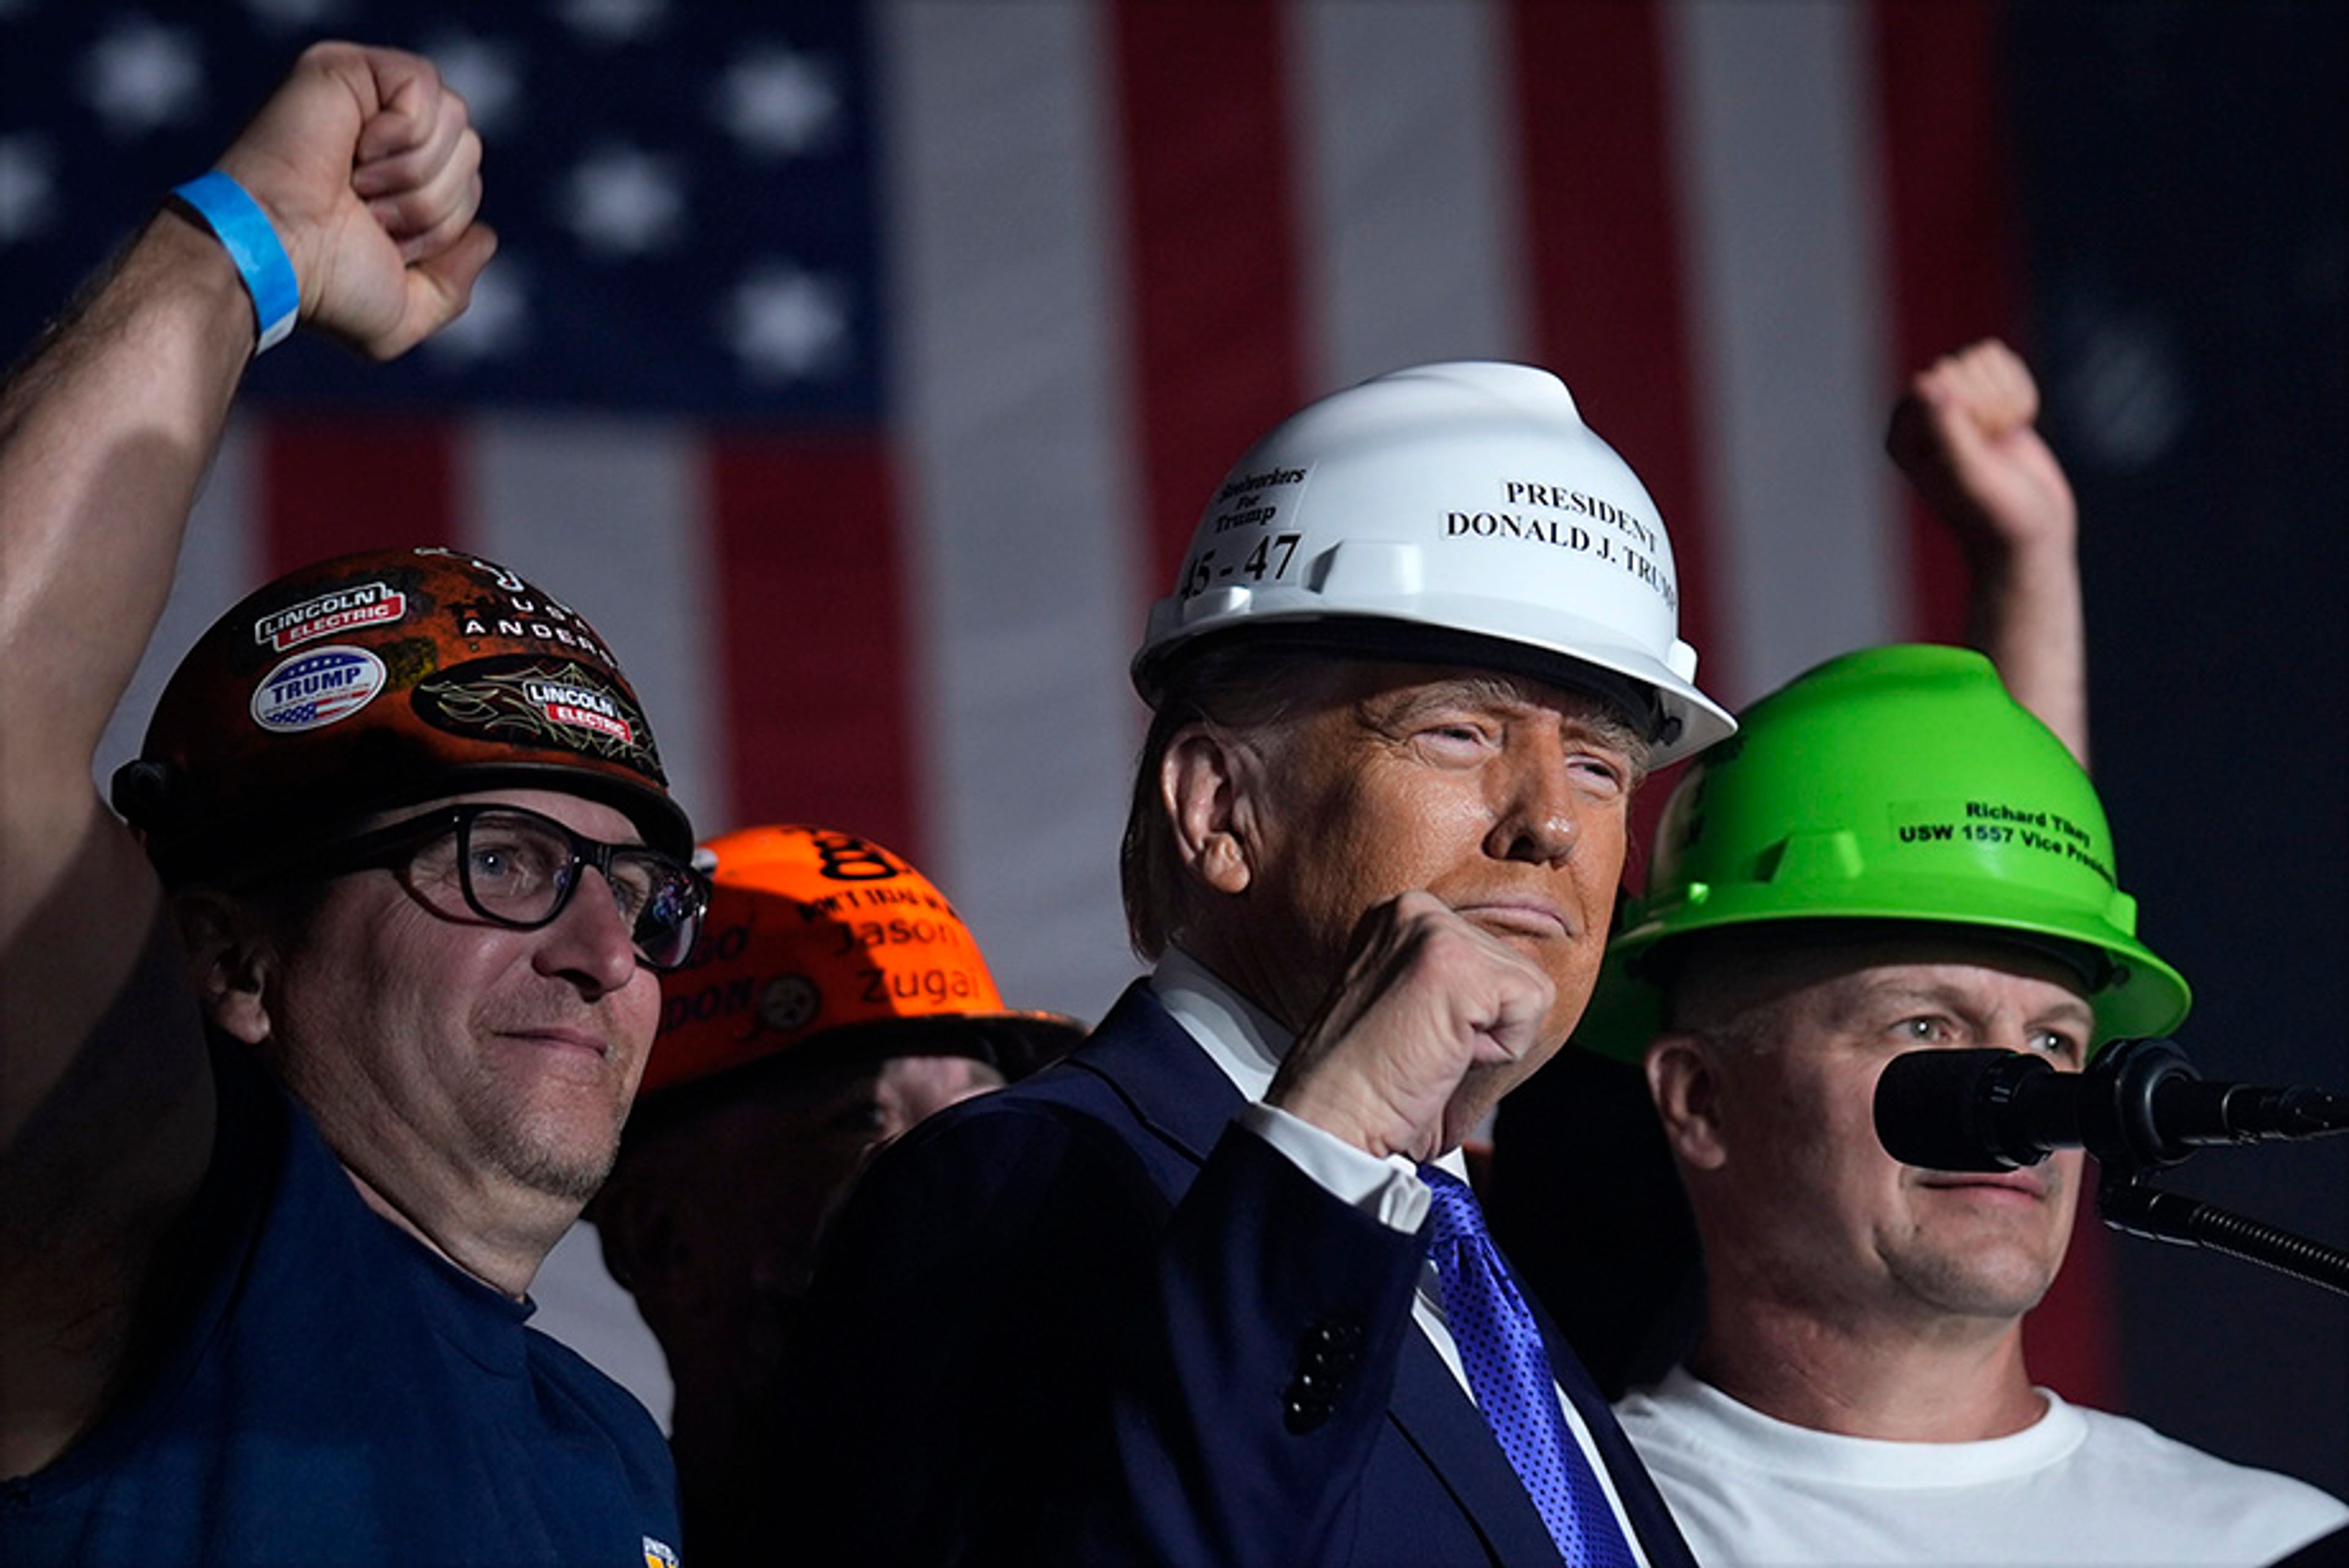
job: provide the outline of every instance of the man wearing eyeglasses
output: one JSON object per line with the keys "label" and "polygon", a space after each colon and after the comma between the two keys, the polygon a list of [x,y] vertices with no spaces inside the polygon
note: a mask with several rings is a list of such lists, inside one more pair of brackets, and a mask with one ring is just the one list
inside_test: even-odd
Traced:
{"label": "man wearing eyeglasses", "polygon": [[636,696],[590,623],[500,564],[435,548],[345,556],[280,578],[228,612],[184,658],[113,794],[134,835],[94,797],[88,760],[163,604],[188,511],[246,363],[296,318],[378,359],[398,355],[460,314],[495,241],[478,222],[480,141],[427,61],[391,51],[328,44],[312,47],[209,176],[182,187],[0,396],[0,1555],[14,1563],[334,1562],[674,1563],[676,1483],[657,1429],[627,1395],[524,1323],[534,1270],[605,1175],[655,1030],[660,970],[689,952],[708,895]]}

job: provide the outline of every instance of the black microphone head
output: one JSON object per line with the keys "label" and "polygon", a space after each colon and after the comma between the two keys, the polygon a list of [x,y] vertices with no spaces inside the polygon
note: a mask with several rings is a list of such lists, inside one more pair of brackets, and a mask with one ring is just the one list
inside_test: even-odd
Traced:
{"label": "black microphone head", "polygon": [[2044,1059],[2002,1049],[1922,1049],[1894,1057],[1878,1078],[1874,1099],[1874,1120],[1879,1141],[1888,1152],[1905,1164],[1940,1171],[1995,1172],[2019,1169],[2044,1157],[2044,1149],[2013,1146],[1992,1111],[2011,1099],[2019,1082],[2053,1070]]}

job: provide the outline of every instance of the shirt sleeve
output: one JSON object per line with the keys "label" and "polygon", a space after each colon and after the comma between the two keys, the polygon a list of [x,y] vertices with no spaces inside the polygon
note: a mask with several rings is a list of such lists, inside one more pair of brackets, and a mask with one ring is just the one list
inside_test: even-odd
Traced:
{"label": "shirt sleeve", "polygon": [[1330,1194],[1402,1233],[1416,1233],[1424,1222],[1433,1200],[1413,1162],[1402,1156],[1375,1156],[1277,1107],[1255,1101],[1237,1117],[1239,1125],[1261,1139]]}

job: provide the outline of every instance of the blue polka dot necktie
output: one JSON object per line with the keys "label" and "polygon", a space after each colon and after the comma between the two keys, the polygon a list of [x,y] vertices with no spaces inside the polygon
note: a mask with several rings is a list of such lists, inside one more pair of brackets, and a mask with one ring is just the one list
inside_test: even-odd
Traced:
{"label": "blue polka dot necktie", "polygon": [[1633,1568],[1634,1561],[1589,1460],[1566,1422],[1537,1323],[1488,1237],[1474,1194],[1462,1181],[1431,1164],[1419,1170],[1433,1193],[1433,1234],[1430,1253],[1441,1283],[1445,1315],[1477,1405],[1570,1568]]}

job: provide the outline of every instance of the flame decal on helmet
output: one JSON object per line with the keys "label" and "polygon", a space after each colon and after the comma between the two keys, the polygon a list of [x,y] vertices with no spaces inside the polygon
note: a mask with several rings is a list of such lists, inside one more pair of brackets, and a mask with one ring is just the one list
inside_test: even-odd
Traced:
{"label": "flame decal on helmet", "polygon": [[509,655],[470,662],[419,682],[413,698],[416,712],[427,722],[451,733],[481,738],[564,748],[585,754],[619,760],[657,779],[663,776],[642,714],[623,692],[574,660],[555,664],[523,656]]}

